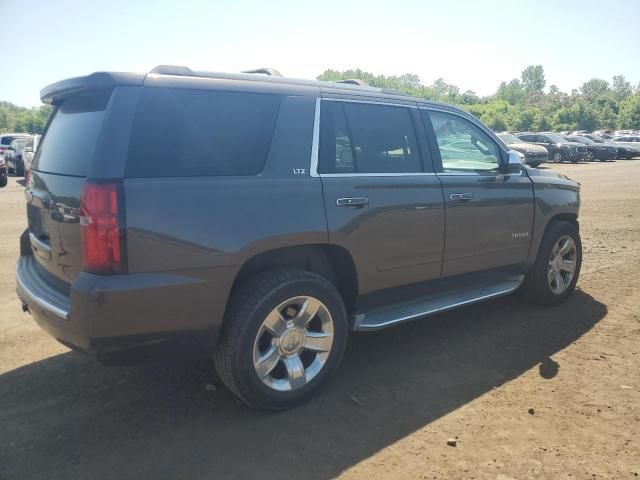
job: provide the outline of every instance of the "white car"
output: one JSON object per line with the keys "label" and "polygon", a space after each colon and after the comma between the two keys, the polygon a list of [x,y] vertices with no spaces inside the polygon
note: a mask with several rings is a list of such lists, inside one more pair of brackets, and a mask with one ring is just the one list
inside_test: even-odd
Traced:
{"label": "white car", "polygon": [[32,135],[25,133],[5,133],[0,135],[0,157],[4,157],[4,153],[9,147],[12,141],[16,139],[23,138],[31,138]]}
{"label": "white car", "polygon": [[24,166],[25,174],[25,178],[29,174],[32,165],[33,159],[37,150],[39,142],[41,138],[41,135],[34,135],[32,144],[27,146],[24,150],[22,155]]}

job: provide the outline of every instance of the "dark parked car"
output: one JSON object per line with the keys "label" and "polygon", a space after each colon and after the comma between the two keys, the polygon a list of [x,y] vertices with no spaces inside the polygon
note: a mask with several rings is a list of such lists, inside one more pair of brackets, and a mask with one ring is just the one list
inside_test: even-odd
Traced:
{"label": "dark parked car", "polygon": [[523,154],[524,158],[524,163],[532,167],[536,167],[545,162],[548,161],[548,153],[547,148],[523,141],[511,133],[506,132],[498,133],[498,137],[511,149]]}
{"label": "dark parked car", "polygon": [[574,290],[583,258],[578,223],[579,185],[562,174],[523,168],[518,156],[474,117],[457,108],[385,90],[350,84],[299,80],[255,74],[219,74],[166,66],[153,69],[152,74],[102,73],[60,81],[43,89],[41,99],[56,108],[36,154],[26,191],[28,228],[21,237],[16,287],[23,306],[45,331],[66,345],[107,363],[180,353],[213,357],[221,380],[246,404],[267,409],[283,409],[309,398],[339,366],[350,332],[376,330],[516,291],[537,304],[550,305],[564,301]]}
{"label": "dark parked car", "polygon": [[604,138],[596,134],[584,134],[582,136],[591,140],[599,144],[608,146],[617,149],[617,158],[622,159],[629,159],[637,157],[640,157],[640,145],[636,146],[612,141]]}
{"label": "dark parked car", "polygon": [[618,152],[617,148],[615,147],[603,144],[599,144],[592,140],[583,136],[573,135],[569,136],[564,136],[565,139],[571,142],[581,143],[587,146],[587,151],[584,160],[591,161],[597,160],[602,161],[611,160],[617,158]]}
{"label": "dark parked car", "polygon": [[8,181],[8,174],[5,161],[4,156],[0,156],[0,187],[4,187],[7,185]]}
{"label": "dark parked car", "polygon": [[575,163],[585,158],[587,150],[583,144],[574,142],[569,142],[559,135],[551,133],[519,133],[515,136],[526,142],[530,142],[544,147],[548,150],[550,159],[557,164],[565,161],[569,161]]}
{"label": "dark parked car", "polygon": [[31,137],[17,138],[12,141],[4,155],[7,167],[10,173],[14,173],[18,176],[24,176],[25,172],[25,166],[23,156],[26,148],[33,149],[34,141],[32,135]]}

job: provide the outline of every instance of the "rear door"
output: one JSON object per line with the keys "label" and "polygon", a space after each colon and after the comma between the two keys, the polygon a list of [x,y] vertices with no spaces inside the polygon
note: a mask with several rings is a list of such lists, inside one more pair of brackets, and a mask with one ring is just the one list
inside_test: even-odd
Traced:
{"label": "rear door", "polygon": [[322,180],[330,242],[344,247],[352,254],[358,271],[359,291],[365,293],[440,277],[444,237],[444,214],[441,184],[434,173],[424,134],[416,135],[416,127],[422,128],[415,106],[331,98],[320,102],[320,141],[317,171]]}
{"label": "rear door", "polygon": [[443,276],[467,273],[524,263],[528,256],[533,222],[534,200],[532,183],[524,171],[516,174],[504,174],[499,169],[501,159],[506,153],[495,139],[476,123],[470,119],[453,111],[435,110],[430,109],[421,111],[436,150],[433,155],[437,158],[436,167],[443,186],[446,216],[445,246],[443,262]]}

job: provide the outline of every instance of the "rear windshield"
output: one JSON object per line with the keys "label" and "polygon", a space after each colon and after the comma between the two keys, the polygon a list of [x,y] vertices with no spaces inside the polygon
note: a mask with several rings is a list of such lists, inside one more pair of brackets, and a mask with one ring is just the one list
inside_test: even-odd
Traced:
{"label": "rear windshield", "polygon": [[145,88],[143,92],[133,125],[127,168],[127,177],[220,176],[233,175],[238,176],[255,175],[263,169],[268,152],[280,104],[280,97],[276,95],[181,89]]}
{"label": "rear windshield", "polygon": [[65,99],[56,109],[52,119],[43,137],[34,160],[34,169],[43,172],[82,177],[86,176],[89,163],[93,155],[101,128],[110,92],[96,91],[90,95],[76,96]]}

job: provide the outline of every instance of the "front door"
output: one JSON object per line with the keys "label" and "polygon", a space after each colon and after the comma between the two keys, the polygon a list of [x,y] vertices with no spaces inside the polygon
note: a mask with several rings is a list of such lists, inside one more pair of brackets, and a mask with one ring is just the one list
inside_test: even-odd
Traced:
{"label": "front door", "polygon": [[443,262],[443,277],[512,265],[522,264],[526,261],[530,248],[534,209],[534,196],[532,183],[524,171],[516,174],[505,174],[500,171],[501,158],[507,152],[477,123],[459,113],[437,110],[421,110],[427,125],[431,124],[441,161],[438,174],[442,182],[446,215],[445,248]]}
{"label": "front door", "polygon": [[359,290],[361,294],[436,278],[440,276],[444,243],[444,207],[440,181],[434,173],[424,136],[416,136],[416,127],[423,129],[416,107],[326,99],[321,102],[319,159],[318,172],[322,180],[330,243],[341,246],[351,253],[358,273]]}

